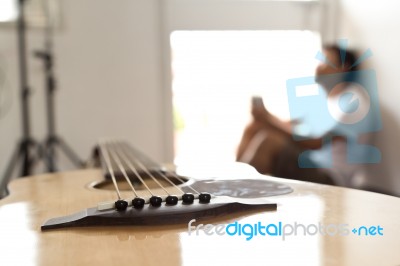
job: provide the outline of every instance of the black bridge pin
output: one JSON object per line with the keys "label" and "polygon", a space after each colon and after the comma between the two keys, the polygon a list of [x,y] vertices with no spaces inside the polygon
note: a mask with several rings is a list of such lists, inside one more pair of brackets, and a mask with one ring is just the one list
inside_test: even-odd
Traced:
{"label": "black bridge pin", "polygon": [[115,208],[119,211],[124,211],[126,210],[128,206],[128,202],[124,200],[117,200],[115,203]]}
{"label": "black bridge pin", "polygon": [[195,198],[193,194],[189,193],[186,193],[182,195],[182,200],[184,204],[192,204],[194,202],[194,198]]}
{"label": "black bridge pin", "polygon": [[199,194],[199,202],[202,203],[209,203],[211,199],[211,195],[208,193],[203,192]]}
{"label": "black bridge pin", "polygon": [[178,197],[173,195],[169,195],[171,196],[167,196],[166,199],[166,204],[169,205],[176,205],[178,202]]}
{"label": "black bridge pin", "polygon": [[153,207],[157,207],[161,206],[162,200],[162,198],[158,196],[152,196],[150,199],[150,203]]}
{"label": "black bridge pin", "polygon": [[137,209],[140,209],[144,207],[145,201],[144,199],[139,197],[135,197],[132,201],[132,206]]}

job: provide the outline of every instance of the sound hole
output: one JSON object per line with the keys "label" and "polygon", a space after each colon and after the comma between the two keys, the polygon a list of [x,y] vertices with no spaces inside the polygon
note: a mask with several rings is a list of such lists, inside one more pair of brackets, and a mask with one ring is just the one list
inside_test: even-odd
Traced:
{"label": "sound hole", "polygon": [[[93,185],[93,188],[97,189],[106,190],[115,190],[115,188],[110,177],[107,175],[105,180],[99,182]],[[130,191],[131,189],[129,185],[124,176],[120,173],[115,173],[116,181],[117,179],[119,189],[122,191]],[[158,189],[161,187],[150,176],[143,172],[141,172],[140,175],[143,180],[150,189]],[[146,190],[146,188],[140,180],[131,172],[127,172],[131,182],[135,189],[139,191],[142,190]],[[189,178],[185,177],[179,176],[179,179],[174,175],[164,172],[163,174],[175,185],[181,185],[187,182]],[[171,187],[172,185],[160,175],[160,173],[156,171],[151,171],[152,176],[164,187]]]}

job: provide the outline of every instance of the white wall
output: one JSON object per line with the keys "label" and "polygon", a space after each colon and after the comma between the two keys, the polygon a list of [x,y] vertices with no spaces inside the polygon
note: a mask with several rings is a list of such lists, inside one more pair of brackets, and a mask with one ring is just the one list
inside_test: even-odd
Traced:
{"label": "white wall", "polygon": [[[63,28],[56,32],[55,41],[56,71],[59,89],[56,93],[58,131],[82,158],[87,158],[98,136],[120,136],[128,138],[132,143],[156,159],[162,161],[172,161],[172,129],[171,84],[169,34],[172,30],[183,29],[189,30],[198,29],[322,29],[323,39],[332,40],[335,36],[348,38],[353,46],[373,49],[374,55],[370,63],[377,72],[381,101],[384,108],[384,125],[379,144],[383,152],[383,161],[376,177],[371,182],[400,192],[399,165],[397,161],[400,145],[396,138],[400,128],[400,113],[396,107],[400,94],[397,89],[400,79],[396,73],[398,49],[400,42],[400,37],[394,35],[400,25],[399,7],[396,1],[385,0],[381,1],[341,0],[338,13],[329,6],[336,1],[324,1],[321,7],[312,2],[292,3],[276,1],[170,0],[122,0],[116,1],[100,0],[62,1]],[[4,169],[10,155],[20,136],[18,69],[16,51],[16,35],[12,28],[0,28],[0,58],[7,64],[0,64],[7,71],[8,87],[12,92],[12,109],[0,121],[0,175]],[[41,62],[30,56],[30,82],[32,89],[32,128],[34,137],[41,141],[45,135],[44,87]],[[42,33],[37,30],[30,30],[28,39],[30,51],[43,45]],[[337,28],[333,27],[330,18],[339,17]],[[73,168],[63,159],[63,169]]]}
{"label": "white wall", "polygon": [[[62,1],[63,28],[56,32],[54,41],[58,89],[56,93],[58,131],[82,158],[87,158],[98,136],[119,136],[126,137],[135,145],[156,159],[162,161],[172,161],[173,156],[172,129],[171,80],[169,34],[174,30],[180,29],[197,30],[229,29],[233,30],[282,29],[322,29],[319,13],[319,6],[312,2],[301,3],[274,1],[174,0],[122,0],[118,1],[96,0],[80,1],[79,0]],[[8,87],[13,93],[13,105],[6,117],[0,119],[0,175],[5,167],[10,155],[20,136],[18,70],[15,32],[9,28],[0,28],[0,53],[5,59],[7,66]],[[44,139],[46,126],[45,115],[42,63],[30,56],[30,83],[32,90],[31,109],[33,137],[40,141]],[[28,36],[30,51],[43,46],[43,34],[38,30],[30,30]],[[72,168],[64,159],[61,170]]]}
{"label": "white wall", "polygon": [[274,1],[218,0],[169,0],[164,2],[163,7],[165,24],[165,28],[171,30],[266,30],[271,29],[276,30],[291,29],[305,29],[320,30],[320,19],[318,9],[322,6],[315,2]]}
{"label": "white wall", "polygon": [[[159,4],[157,0],[121,0],[117,1],[99,0],[82,1],[76,0],[62,1],[63,27],[57,32],[54,40],[55,52],[55,67],[58,83],[58,89],[56,93],[57,121],[58,132],[78,153],[83,158],[87,158],[97,139],[102,136],[119,136],[127,138],[133,144],[157,160],[164,160],[166,156],[164,139],[163,112],[163,93],[161,88],[160,35]],[[16,36],[13,28],[0,28],[0,53],[7,65],[8,88],[12,90],[12,108],[6,116],[0,120],[0,174],[1,174],[20,136],[19,107],[19,88],[16,43]],[[43,34],[38,30],[29,30],[28,40],[29,44],[30,84],[32,89],[31,106],[32,129],[35,139],[42,141],[46,133],[42,63],[30,55],[32,51],[43,46]],[[62,166],[63,169],[73,168],[64,158]]]}
{"label": "white wall", "polygon": [[400,192],[400,142],[399,138],[400,132],[400,111],[399,107],[400,91],[400,75],[397,73],[400,68],[400,35],[398,34],[400,26],[400,2],[391,0],[372,0],[368,1],[354,0],[341,0],[340,4],[338,20],[338,38],[345,38],[349,40],[349,44],[360,50],[371,49],[374,55],[368,62],[369,67],[375,70],[377,75],[379,93],[383,123],[383,129],[378,135],[377,145],[381,149],[382,155],[382,163],[373,169],[374,170],[369,179],[370,184],[392,191]]}

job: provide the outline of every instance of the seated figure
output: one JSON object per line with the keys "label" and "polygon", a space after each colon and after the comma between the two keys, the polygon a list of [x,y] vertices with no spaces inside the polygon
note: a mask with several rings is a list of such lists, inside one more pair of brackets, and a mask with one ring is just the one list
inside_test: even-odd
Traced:
{"label": "seated figure", "polygon": [[[269,112],[265,107],[260,99],[254,99],[252,107],[252,121],[245,129],[237,151],[237,161],[248,163],[253,166],[261,173],[280,177],[333,185],[350,186],[351,178],[362,169],[362,164],[379,160],[380,153],[376,156],[374,148],[370,145],[371,135],[368,130],[371,124],[377,121],[368,112],[369,94],[365,92],[355,80],[354,74],[359,72],[355,66],[357,65],[355,54],[350,51],[344,51],[336,45],[324,46],[325,61],[318,66],[315,72],[315,81],[326,93],[325,105],[330,106],[340,106],[344,109],[349,108],[335,113],[335,108],[329,109],[330,115],[336,123],[328,124],[322,115],[320,120],[312,121],[301,118],[291,121],[283,121]],[[316,123],[319,127],[319,134],[303,135],[295,130],[303,125],[314,128],[306,123]],[[357,112],[350,109],[354,107],[354,96],[357,101]],[[359,124],[366,128],[365,132],[355,125]],[[352,125],[354,119],[363,120]],[[365,116],[357,117],[357,113]]]}

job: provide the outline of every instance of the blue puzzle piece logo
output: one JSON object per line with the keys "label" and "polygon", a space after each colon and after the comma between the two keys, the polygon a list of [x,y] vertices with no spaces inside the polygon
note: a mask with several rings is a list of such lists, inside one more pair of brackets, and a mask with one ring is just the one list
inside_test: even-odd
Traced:
{"label": "blue puzzle piece logo", "polygon": [[355,110],[358,110],[360,106],[360,100],[358,99],[352,99],[356,96],[352,93],[347,93],[347,92],[342,95],[341,96],[339,100],[339,105],[340,109],[347,113],[353,113],[357,111]]}
{"label": "blue puzzle piece logo", "polygon": [[[347,142],[347,160],[348,164],[377,163],[381,161],[381,153],[377,148],[370,145],[360,144],[357,139],[362,134],[379,131],[382,128],[375,70],[360,70],[321,76],[317,78],[323,81],[325,89],[317,84],[314,77],[306,77],[291,79],[287,81],[287,89],[290,115],[292,120],[301,120],[300,124],[294,126],[294,130],[293,139],[298,141],[302,140],[311,139],[323,135],[327,132],[331,132],[323,140],[323,146],[319,151],[311,150],[304,151],[299,157],[298,161],[300,167],[305,168],[316,167],[312,160],[313,156],[325,157],[324,164],[318,164],[318,167],[328,168],[332,167],[332,137],[337,136],[346,138]],[[329,93],[335,93],[335,97],[327,97]],[[340,91],[345,86],[346,90]]]}

